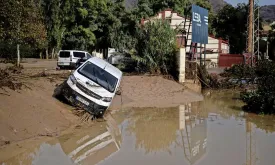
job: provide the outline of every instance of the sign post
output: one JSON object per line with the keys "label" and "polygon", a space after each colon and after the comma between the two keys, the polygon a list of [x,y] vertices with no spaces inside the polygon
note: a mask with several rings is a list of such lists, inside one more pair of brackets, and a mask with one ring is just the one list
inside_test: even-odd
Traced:
{"label": "sign post", "polygon": [[[202,50],[202,44],[204,44],[204,52],[205,54],[206,48],[206,44],[208,44],[208,10],[198,6],[194,5],[192,5],[192,43],[200,43],[200,66],[202,63],[202,53],[201,48]],[[197,52],[197,48],[196,47],[195,52]],[[204,58],[206,58],[205,55],[204,56]],[[205,59],[204,60],[205,62]],[[196,61],[197,63],[197,60]]]}
{"label": "sign post", "polygon": [[208,44],[208,10],[205,9],[195,5],[192,5],[192,42],[203,44]]}

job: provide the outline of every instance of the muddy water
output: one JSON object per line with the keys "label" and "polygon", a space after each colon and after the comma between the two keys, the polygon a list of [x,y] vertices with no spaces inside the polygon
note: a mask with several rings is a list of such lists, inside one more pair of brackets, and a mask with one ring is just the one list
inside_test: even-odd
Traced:
{"label": "muddy water", "polygon": [[238,95],[230,91],[223,91],[221,92],[205,92],[205,97],[204,101],[191,103],[172,108],[160,109],[149,108],[137,109],[133,109],[120,111],[106,117],[106,122],[97,123],[91,127],[79,128],[67,132],[55,139],[47,138],[12,145],[0,150],[0,162],[5,165],[12,164],[36,164],[40,165],[49,164],[58,164],[63,165],[78,164],[123,165],[138,165],[142,164],[159,165],[177,164],[186,165],[192,164],[201,165],[275,165],[275,117],[271,116],[259,116],[242,112],[240,108],[243,104],[237,99]]}

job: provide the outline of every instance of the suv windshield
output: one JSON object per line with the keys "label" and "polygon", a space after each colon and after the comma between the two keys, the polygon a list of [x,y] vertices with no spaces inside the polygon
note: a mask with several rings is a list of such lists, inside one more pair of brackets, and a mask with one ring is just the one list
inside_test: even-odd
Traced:
{"label": "suv windshield", "polygon": [[74,57],[83,58],[85,57],[85,53],[81,52],[73,52],[73,55]]}
{"label": "suv windshield", "polygon": [[78,70],[79,73],[84,76],[88,78],[104,88],[110,92],[114,93],[118,79],[111,74],[106,71],[105,70],[90,62],[87,62],[83,67]]}
{"label": "suv windshield", "polygon": [[63,58],[67,58],[70,57],[70,52],[66,51],[60,51],[59,56],[59,57]]}

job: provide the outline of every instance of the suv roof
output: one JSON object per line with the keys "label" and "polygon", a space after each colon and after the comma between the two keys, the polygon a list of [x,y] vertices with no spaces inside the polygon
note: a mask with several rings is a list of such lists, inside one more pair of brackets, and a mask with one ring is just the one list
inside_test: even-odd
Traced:
{"label": "suv roof", "polygon": [[87,61],[91,62],[95,64],[101,68],[103,68],[108,72],[112,74],[114,76],[119,79],[122,77],[122,72],[117,68],[110,64],[104,60],[100,58],[96,57],[93,57],[87,60]]}
{"label": "suv roof", "polygon": [[62,51],[69,51],[78,52],[89,53],[86,51],[74,50],[59,50]]}

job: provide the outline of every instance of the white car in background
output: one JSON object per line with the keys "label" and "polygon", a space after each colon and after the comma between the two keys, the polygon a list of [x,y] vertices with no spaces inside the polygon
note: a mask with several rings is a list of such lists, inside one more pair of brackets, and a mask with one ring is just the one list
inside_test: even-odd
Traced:
{"label": "white car in background", "polygon": [[57,66],[61,68],[76,68],[82,63],[88,59],[92,57],[92,55],[85,51],[73,50],[60,50],[58,54],[58,57]]}
{"label": "white car in background", "polygon": [[85,62],[73,72],[73,73],[63,85],[61,92],[64,97],[71,103],[74,105],[82,107],[84,109],[92,115],[102,117],[105,112],[111,104],[112,101],[115,95],[118,90],[122,77],[122,72],[118,69],[104,60],[96,57],[92,57]]}

